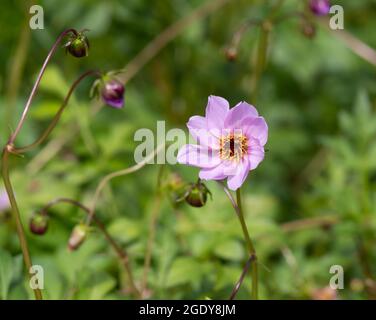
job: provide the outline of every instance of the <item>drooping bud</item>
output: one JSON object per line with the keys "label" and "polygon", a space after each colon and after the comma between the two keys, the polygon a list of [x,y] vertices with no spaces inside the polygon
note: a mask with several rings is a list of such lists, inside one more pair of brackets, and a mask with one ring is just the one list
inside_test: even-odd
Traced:
{"label": "drooping bud", "polygon": [[48,228],[48,216],[42,212],[38,212],[34,213],[30,220],[29,225],[30,230],[33,234],[37,235],[41,235],[45,234]]}
{"label": "drooping bud", "polygon": [[237,50],[234,46],[230,47],[226,50],[225,55],[226,53],[226,57],[228,61],[235,61],[237,57]]}
{"label": "drooping bud", "polygon": [[311,22],[307,21],[305,21],[302,23],[301,30],[303,34],[303,35],[310,39],[314,38],[316,34],[316,29],[315,25]]}
{"label": "drooping bud", "polygon": [[88,233],[89,227],[86,225],[81,223],[75,226],[72,232],[68,242],[68,246],[69,250],[73,251],[79,248],[82,244],[86,238]]}
{"label": "drooping bud", "polygon": [[101,93],[102,98],[105,103],[115,108],[122,108],[124,103],[124,93],[125,89],[123,84],[119,81],[114,78],[105,82],[102,88]]}
{"label": "drooping bud", "polygon": [[91,96],[101,97],[104,103],[112,107],[119,109],[123,107],[124,103],[124,96],[125,88],[123,84],[115,77],[113,72],[101,76],[101,78],[96,80],[93,85],[91,91]]}
{"label": "drooping bud", "polygon": [[74,35],[71,35],[67,43],[65,45],[67,53],[68,52],[75,57],[79,57],[77,58],[88,56],[89,50],[89,43],[88,38],[83,33],[88,30],[85,30],[84,30]]}
{"label": "drooping bud", "polygon": [[318,16],[323,16],[328,14],[330,10],[330,0],[310,0],[309,6],[312,13]]}
{"label": "drooping bud", "polygon": [[206,203],[208,194],[212,195],[211,194],[207,187],[200,181],[196,182],[198,183],[194,183],[190,184],[190,187],[185,198],[186,202],[192,206],[195,207],[201,207],[205,205]]}

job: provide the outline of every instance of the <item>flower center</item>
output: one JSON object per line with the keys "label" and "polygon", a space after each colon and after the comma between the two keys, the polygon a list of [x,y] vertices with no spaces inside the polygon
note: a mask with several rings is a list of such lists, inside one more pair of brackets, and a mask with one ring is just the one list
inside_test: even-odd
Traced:
{"label": "flower center", "polygon": [[223,160],[234,160],[237,162],[239,162],[247,152],[248,148],[248,138],[244,135],[240,133],[231,133],[220,138],[220,158]]}

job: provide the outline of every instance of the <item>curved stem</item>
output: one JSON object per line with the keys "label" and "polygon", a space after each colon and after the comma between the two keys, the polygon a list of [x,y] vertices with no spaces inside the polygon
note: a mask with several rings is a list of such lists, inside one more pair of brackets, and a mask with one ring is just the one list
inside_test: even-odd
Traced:
{"label": "curved stem", "polygon": [[25,120],[33,99],[35,95],[43,75],[48,64],[50,60],[57,48],[62,39],[68,34],[70,33],[77,34],[77,31],[73,29],[67,29],[61,33],[50,50],[45,60],[39,73],[36,81],[34,85],[27,101],[23,112],[20,120],[15,130],[11,136],[8,142],[8,145],[12,145],[14,142],[18,134],[22,127]]}
{"label": "curved stem", "polygon": [[91,70],[84,73],[79,77],[77,78],[70,88],[65,98],[64,99],[63,103],[55,115],[48,127],[36,141],[24,147],[14,147],[13,149],[15,153],[23,153],[37,146],[42,143],[45,139],[47,139],[50,134],[56,126],[61,117],[61,116],[67,105],[69,100],[75,89],[82,80],[87,77],[91,75],[99,75],[101,74],[97,71],[95,70]]}
{"label": "curved stem", "polygon": [[245,267],[244,267],[240,277],[233,290],[230,296],[229,300],[233,300],[236,296],[247,273],[252,262],[254,261],[255,257],[254,255],[251,255],[247,261]]}
{"label": "curved stem", "polygon": [[88,217],[87,215],[86,224],[89,226],[94,215],[97,203],[100,195],[102,191],[109,181],[117,177],[123,176],[137,171],[143,167],[159,153],[166,146],[162,143],[142,161],[131,167],[114,172],[109,174],[102,179],[96,188],[92,204],[90,210]]}
{"label": "curved stem", "polygon": [[[32,263],[29,251],[26,237],[22,223],[18,207],[13,190],[10,179],[9,174],[9,155],[10,153],[9,146],[6,146],[3,151],[2,158],[2,174],[4,182],[5,187],[10,201],[12,214],[16,224],[16,227],[19,240],[27,273],[31,279],[30,271],[32,266]],[[38,300],[42,300],[42,294],[39,288],[34,289],[35,298]]]}
{"label": "curved stem", "polygon": [[260,26],[262,21],[258,19],[250,19],[246,21],[245,21],[235,32],[232,37],[229,48],[228,47],[228,52],[237,53],[239,46],[240,43],[245,34],[251,27],[255,27]]}
{"label": "curved stem", "polygon": [[[134,279],[132,270],[129,262],[129,258],[128,254],[126,250],[121,248],[108,232],[105,227],[103,223],[94,215],[93,220],[96,224],[116,253],[123,264],[127,273],[131,288],[134,293],[138,298],[142,297],[140,292],[136,287]],[[41,209],[41,213],[47,215],[47,210],[56,205],[60,203],[68,203],[73,205],[81,209],[88,215],[90,214],[90,209],[76,200],[65,198],[59,198],[50,202],[44,207]]]}
{"label": "curved stem", "polygon": [[252,298],[256,300],[258,299],[258,274],[257,257],[255,248],[251,239],[249,235],[248,231],[244,217],[240,189],[237,189],[236,193],[237,197],[237,201],[236,202],[229,190],[223,185],[222,185],[226,194],[228,197],[239,219],[242,229],[245,240],[247,245],[250,258],[254,263],[252,265]]}

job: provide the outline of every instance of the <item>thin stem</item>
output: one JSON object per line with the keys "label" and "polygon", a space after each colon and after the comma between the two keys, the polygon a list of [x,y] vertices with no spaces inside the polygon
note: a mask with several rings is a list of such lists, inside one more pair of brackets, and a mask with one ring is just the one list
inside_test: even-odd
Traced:
{"label": "thin stem", "polygon": [[53,45],[48,54],[44,62],[32,89],[32,90],[27,101],[23,112],[20,120],[15,130],[11,136],[8,142],[8,145],[12,145],[14,142],[17,136],[23,125],[30,107],[39,85],[46,68],[50,60],[57,48],[59,44],[66,35],[70,33],[77,34],[77,31],[73,29],[67,29],[61,33]]}
{"label": "thin stem", "polygon": [[247,273],[251,264],[255,259],[255,255],[251,255],[247,261],[245,267],[244,267],[240,277],[233,290],[230,296],[229,300],[233,300],[236,296]]}
{"label": "thin stem", "polygon": [[[195,9],[187,15],[174,22],[168,26],[145,46],[123,69],[124,71],[120,77],[124,84],[133,79],[147,63],[148,63],[171,42],[190,26],[197,21],[206,17],[218,10],[230,2],[230,0],[208,0],[207,2]],[[28,172],[35,174],[42,168],[70,141],[76,136],[79,130],[76,124],[67,129],[67,134],[55,140],[49,142],[46,146],[28,165]],[[104,105],[93,101],[92,112],[93,117]]]}
{"label": "thin stem", "polygon": [[255,263],[252,264],[252,282],[253,280],[252,289],[252,295],[254,299],[258,299],[258,274],[257,257],[255,248],[251,239],[249,235],[244,216],[241,195],[241,191],[239,187],[236,192],[238,208],[239,208],[239,212],[238,216],[242,227],[243,233],[245,237],[249,250],[250,255],[254,257]]}
{"label": "thin stem", "polygon": [[[33,264],[31,259],[29,251],[26,237],[22,223],[18,207],[13,190],[10,179],[9,174],[9,156],[10,152],[9,150],[9,146],[6,146],[3,151],[2,158],[2,175],[11,206],[12,212],[13,217],[16,223],[16,227],[19,240],[27,273],[31,279],[30,271]],[[42,300],[42,294],[39,288],[33,288],[36,300]]]}
{"label": "thin stem", "polygon": [[14,147],[13,149],[15,153],[23,153],[37,146],[47,139],[50,134],[56,126],[61,117],[62,114],[69,101],[69,100],[75,89],[82,80],[87,77],[91,75],[100,75],[99,71],[91,70],[84,73],[79,77],[77,78],[70,88],[61,106],[49,125],[39,138],[34,142],[24,147]]}
{"label": "thin stem", "polygon": [[233,54],[237,54],[238,49],[241,41],[247,31],[252,27],[256,27],[261,25],[261,20],[257,19],[250,19],[246,21],[235,31],[235,32],[232,37],[229,48],[228,47],[227,52]]}
{"label": "thin stem", "polygon": [[[105,227],[103,223],[99,220],[97,216],[93,215],[93,220],[96,224],[116,253],[123,264],[127,273],[129,280],[131,288],[134,293],[138,298],[142,297],[140,292],[136,287],[134,279],[132,270],[130,265],[129,256],[126,250],[121,248],[108,232]],[[61,203],[68,203],[73,205],[81,209],[88,215],[90,214],[90,209],[76,200],[65,198],[59,198],[50,202],[44,207],[40,210],[42,214],[47,214],[48,209],[49,209],[55,205]]]}
{"label": "thin stem", "polygon": [[143,167],[151,160],[161,151],[164,149],[165,145],[166,144],[162,143],[142,161],[131,167],[114,172],[107,175],[102,179],[96,188],[89,215],[87,216],[86,223],[89,226],[94,215],[97,203],[100,195],[104,188],[112,179],[130,174],[139,170]]}
{"label": "thin stem", "polygon": [[237,189],[236,193],[237,197],[237,202],[234,198],[231,193],[227,188],[227,187],[222,184],[224,190],[230,201],[239,219],[242,229],[245,240],[248,248],[249,254],[252,258],[254,262],[252,265],[252,295],[253,299],[258,300],[258,274],[257,257],[255,248],[251,239],[248,232],[244,217],[242,204],[241,197],[240,189]]}

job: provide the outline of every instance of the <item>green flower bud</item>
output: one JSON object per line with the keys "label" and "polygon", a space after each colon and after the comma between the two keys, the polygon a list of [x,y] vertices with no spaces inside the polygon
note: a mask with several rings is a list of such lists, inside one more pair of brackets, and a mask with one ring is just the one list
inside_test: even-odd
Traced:
{"label": "green flower bud", "polygon": [[88,233],[89,227],[86,225],[81,223],[75,226],[72,232],[68,242],[68,246],[69,250],[73,251],[79,248],[82,244],[86,238]]}
{"label": "green flower bud", "polygon": [[85,31],[87,31],[87,30],[83,30],[75,35],[72,35],[67,43],[65,45],[67,53],[68,52],[75,57],[79,57],[77,58],[88,56],[89,50],[89,43],[88,39],[84,34]]}
{"label": "green flower bud", "polygon": [[206,203],[208,194],[211,195],[211,194],[207,187],[200,181],[196,182],[198,183],[191,183],[187,192],[185,199],[187,203],[194,207],[201,207],[205,205]]}
{"label": "green flower bud", "polygon": [[29,225],[30,231],[34,234],[38,235],[42,235],[45,234],[48,228],[48,216],[45,214],[41,212],[37,212],[35,213],[34,213],[30,220]]}

